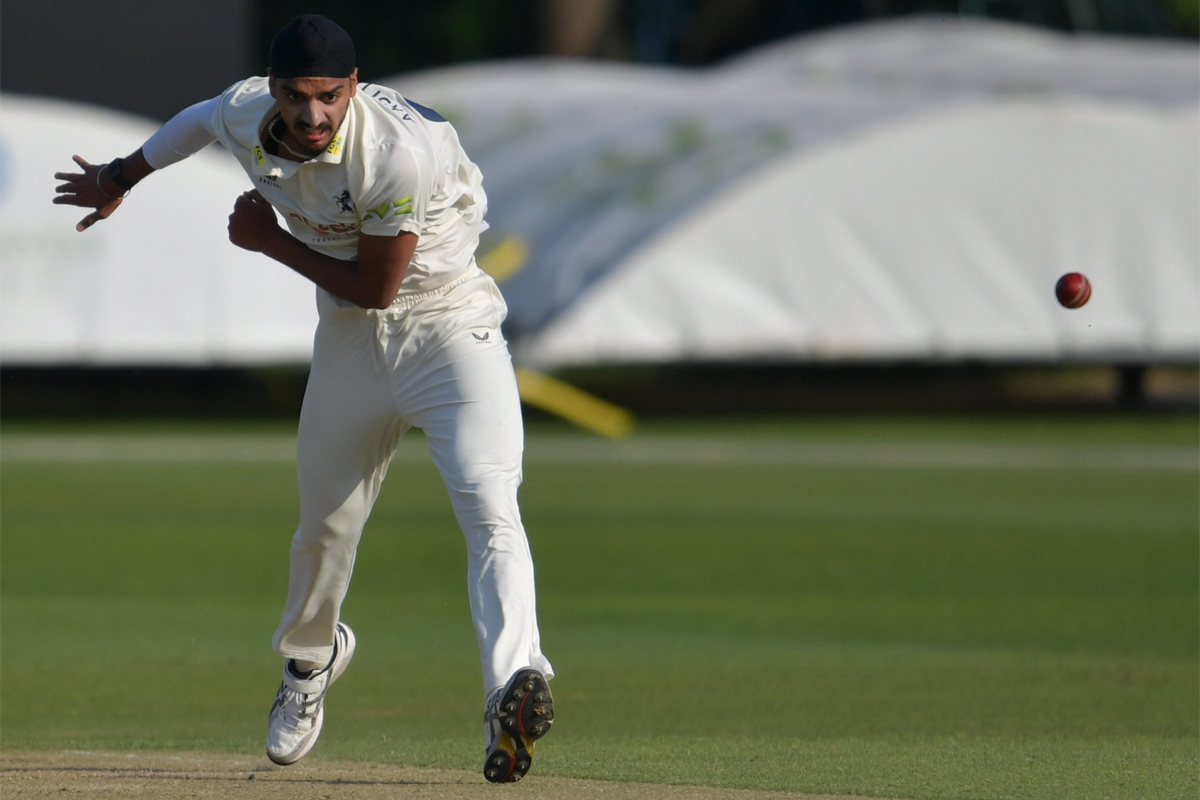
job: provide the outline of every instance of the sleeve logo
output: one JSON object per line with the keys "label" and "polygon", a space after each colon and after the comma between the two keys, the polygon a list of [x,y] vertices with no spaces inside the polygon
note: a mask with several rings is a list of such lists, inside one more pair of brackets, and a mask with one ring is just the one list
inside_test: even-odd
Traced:
{"label": "sleeve logo", "polygon": [[364,220],[369,219],[373,216],[383,220],[390,216],[397,216],[413,213],[412,196],[406,196],[389,203],[384,203],[378,207],[367,209],[364,215]]}

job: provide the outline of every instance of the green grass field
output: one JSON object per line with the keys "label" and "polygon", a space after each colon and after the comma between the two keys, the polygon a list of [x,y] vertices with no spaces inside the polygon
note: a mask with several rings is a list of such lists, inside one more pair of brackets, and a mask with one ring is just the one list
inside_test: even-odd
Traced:
{"label": "green grass field", "polygon": [[[558,723],[539,753],[536,774],[901,798],[1194,799],[1200,791],[1200,428],[1195,417],[832,420],[644,424],[630,440],[612,443],[545,424],[530,430],[522,506],[537,562],[542,641],[557,670]],[[286,558],[296,507],[288,427],[7,426],[0,433],[0,739],[3,749],[179,749],[258,754],[280,666],[269,645],[286,589]],[[311,757],[477,769],[482,753],[478,661],[465,593],[465,549],[419,434],[406,437],[364,537],[344,615],[359,636],[356,661],[330,696],[326,727]]]}

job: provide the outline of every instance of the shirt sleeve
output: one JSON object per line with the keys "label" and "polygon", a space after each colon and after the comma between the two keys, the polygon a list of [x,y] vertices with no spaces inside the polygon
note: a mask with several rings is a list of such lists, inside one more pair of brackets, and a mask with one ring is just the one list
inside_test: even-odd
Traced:
{"label": "shirt sleeve", "polygon": [[162,126],[142,147],[143,154],[150,166],[160,169],[178,162],[203,149],[217,139],[214,122],[221,98],[217,97],[193,105],[182,111]]}
{"label": "shirt sleeve", "polygon": [[430,170],[421,161],[419,153],[394,142],[379,152],[368,177],[368,186],[357,202],[357,208],[362,219],[361,233],[377,236],[395,236],[402,232],[423,233],[430,189],[428,182]]}

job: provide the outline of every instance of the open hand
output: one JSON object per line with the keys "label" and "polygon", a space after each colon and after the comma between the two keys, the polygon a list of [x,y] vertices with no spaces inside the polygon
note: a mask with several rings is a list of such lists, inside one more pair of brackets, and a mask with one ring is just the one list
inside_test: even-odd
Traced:
{"label": "open hand", "polygon": [[228,231],[230,241],[237,246],[252,251],[263,252],[281,230],[273,208],[258,190],[252,189],[239,196],[229,217]]}
{"label": "open hand", "polygon": [[70,205],[96,209],[76,225],[76,230],[82,232],[100,220],[108,218],[121,204],[124,192],[114,185],[101,172],[109,165],[105,164],[94,165],[76,154],[72,158],[85,172],[79,173],[56,172],[54,178],[65,182],[55,188],[57,194],[52,203]]}

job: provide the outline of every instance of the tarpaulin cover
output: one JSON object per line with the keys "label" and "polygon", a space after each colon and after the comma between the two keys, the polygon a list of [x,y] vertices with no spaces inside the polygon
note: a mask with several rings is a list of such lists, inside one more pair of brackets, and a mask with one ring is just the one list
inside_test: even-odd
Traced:
{"label": "tarpaulin cover", "polygon": [[[483,173],[490,207],[481,261],[498,275],[511,311],[506,327],[518,360],[530,366],[722,360],[1105,360],[1194,361],[1200,354],[1200,48],[1188,43],[1072,36],[995,23],[924,19],[859,26],[790,40],[706,70],[543,60],[476,64],[381,80],[451,119]],[[134,149],[154,128],[83,107],[43,106],[5,97],[1,121],[4,278],[0,304],[0,356],[5,362],[49,360],[231,362],[306,359],[313,325],[311,290],[283,267],[234,248],[225,240],[224,217],[247,181],[216,148],[148,180],[114,219],[81,236],[70,228],[77,216],[49,204],[49,175],[84,145],[99,159]],[[1054,304],[1053,282],[1066,271],[1085,271],[1094,282],[1093,300],[1083,309],[1067,311]],[[65,287],[56,275],[61,255],[76,281]],[[50,110],[65,116],[60,129],[40,121]],[[14,264],[23,293],[9,291]],[[21,244],[34,231],[43,245]]]}

